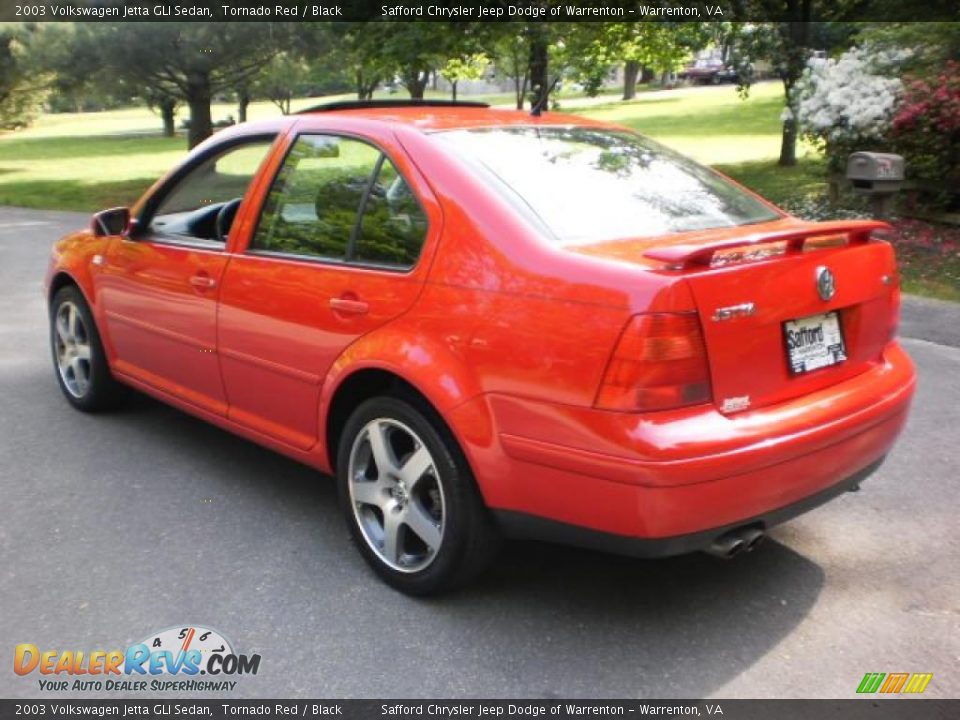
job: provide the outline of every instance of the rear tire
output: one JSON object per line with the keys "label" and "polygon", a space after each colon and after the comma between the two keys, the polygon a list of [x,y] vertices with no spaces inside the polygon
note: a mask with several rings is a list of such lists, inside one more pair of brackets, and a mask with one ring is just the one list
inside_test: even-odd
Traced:
{"label": "rear tire", "polygon": [[84,412],[97,412],[115,407],[125,394],[125,388],[114,379],[108,366],[98,331],[88,305],[77,287],[70,284],[57,291],[50,305],[50,342],[56,379],[63,394],[72,406]]}
{"label": "rear tire", "polygon": [[357,548],[374,571],[391,586],[410,595],[424,596],[446,591],[467,583],[487,567],[499,549],[499,535],[482,500],[468,464],[454,438],[437,413],[420,402],[392,397],[377,397],[360,404],[347,421],[338,446],[337,473],[341,509]]}

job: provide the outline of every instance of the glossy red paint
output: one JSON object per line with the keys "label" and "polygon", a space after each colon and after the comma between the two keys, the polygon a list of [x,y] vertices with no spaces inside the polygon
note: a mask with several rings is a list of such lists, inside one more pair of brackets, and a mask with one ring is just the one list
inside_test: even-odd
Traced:
{"label": "glossy red paint", "polygon": [[[84,230],[57,243],[47,275],[48,287],[68,280],[78,285],[93,308],[114,376],[172,404],[329,473],[336,450],[327,446],[331,405],[339,388],[355,373],[373,369],[395,375],[421,392],[445,420],[467,456],[487,505],[631,538],[659,538],[700,532],[764,514],[815,494],[873,463],[889,450],[903,425],[914,389],[914,368],[893,337],[899,300],[892,248],[867,234],[874,227],[816,226],[785,215],[761,225],[599,243],[566,250],[550,245],[517,211],[431,138],[431,131],[454,128],[523,125],[607,125],[573,117],[475,109],[404,108],[321,113],[235,127],[213,137],[197,154],[243,136],[276,133],[274,146],[245,196],[223,251],[124,237],[99,238]],[[273,178],[295,136],[309,132],[343,134],[364,139],[385,151],[418,197],[428,217],[429,230],[417,265],[409,273],[252,254],[247,250]],[[648,313],[693,314],[702,329],[710,371],[711,401],[647,413],[597,409],[596,400],[615,347],[634,316]],[[842,364],[792,378],[785,361],[781,326],[785,320],[836,310],[839,314],[850,356]],[[699,261],[716,250],[825,232],[840,236],[840,243],[801,250],[798,245],[764,259],[712,267]],[[837,279],[837,293],[826,302],[817,296],[813,273],[828,265]],[[718,308],[753,302],[756,312],[724,323],[712,319]],[[161,180],[132,210],[137,217],[167,180]],[[747,408],[724,404],[748,396]]]}

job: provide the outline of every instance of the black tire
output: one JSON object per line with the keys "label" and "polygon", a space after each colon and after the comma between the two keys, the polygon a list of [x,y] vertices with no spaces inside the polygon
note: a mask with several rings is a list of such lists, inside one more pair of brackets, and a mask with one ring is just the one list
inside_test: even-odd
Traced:
{"label": "black tire", "polygon": [[[337,477],[341,509],[355,544],[372,569],[388,584],[404,593],[417,596],[431,595],[459,587],[473,579],[489,565],[499,548],[500,536],[482,499],[469,466],[452,434],[435,411],[417,398],[379,397],[363,402],[349,417],[339,441],[337,460]],[[432,457],[432,464],[419,483],[430,483],[434,499],[439,488],[443,503],[441,540],[429,563],[421,569],[398,570],[381,556],[383,550],[375,550],[368,530],[364,530],[361,508],[370,508],[375,519],[378,508],[382,526],[385,509],[353,502],[350,485],[351,457],[356,447],[359,454],[373,422],[396,423],[401,444],[406,430],[412,430]],[[409,535],[409,526],[402,531],[416,543],[420,538]],[[385,502],[394,502],[393,495],[387,494]],[[425,545],[424,557],[428,559],[430,548]],[[405,458],[411,458],[416,440]],[[401,465],[399,454],[394,450],[394,456]],[[372,458],[373,451],[370,445],[368,458]],[[411,490],[409,503],[414,503]]]}
{"label": "black tire", "polygon": [[[77,409],[86,412],[98,412],[116,407],[126,394],[125,388],[114,379],[109,369],[98,331],[90,309],[78,288],[72,285],[67,285],[56,292],[50,304],[50,343],[55,376],[61,390],[69,403]],[[57,320],[58,314],[69,306],[74,307],[82,323],[82,336],[89,350],[89,358],[86,362],[87,374],[87,383],[81,388],[74,383],[72,387],[60,369],[59,352],[63,342],[58,339]]]}

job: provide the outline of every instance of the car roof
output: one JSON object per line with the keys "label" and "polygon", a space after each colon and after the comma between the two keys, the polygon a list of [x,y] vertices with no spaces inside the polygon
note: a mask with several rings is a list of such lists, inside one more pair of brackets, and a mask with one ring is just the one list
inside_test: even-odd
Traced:
{"label": "car roof", "polygon": [[433,106],[427,104],[393,107],[355,107],[317,112],[304,111],[299,117],[334,116],[341,118],[355,118],[387,124],[402,124],[427,132],[445,130],[508,126],[573,126],[614,127],[610,124],[577,116],[547,111],[535,117],[530,112],[488,107],[447,105]]}

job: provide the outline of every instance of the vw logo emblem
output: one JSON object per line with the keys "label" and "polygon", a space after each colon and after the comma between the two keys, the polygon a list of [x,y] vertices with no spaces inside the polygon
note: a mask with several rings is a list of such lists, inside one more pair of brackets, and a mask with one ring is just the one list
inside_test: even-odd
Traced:
{"label": "vw logo emblem", "polygon": [[836,290],[836,283],[835,278],[831,270],[825,266],[819,266],[816,271],[816,285],[819,296],[824,301],[828,301],[834,297]]}

